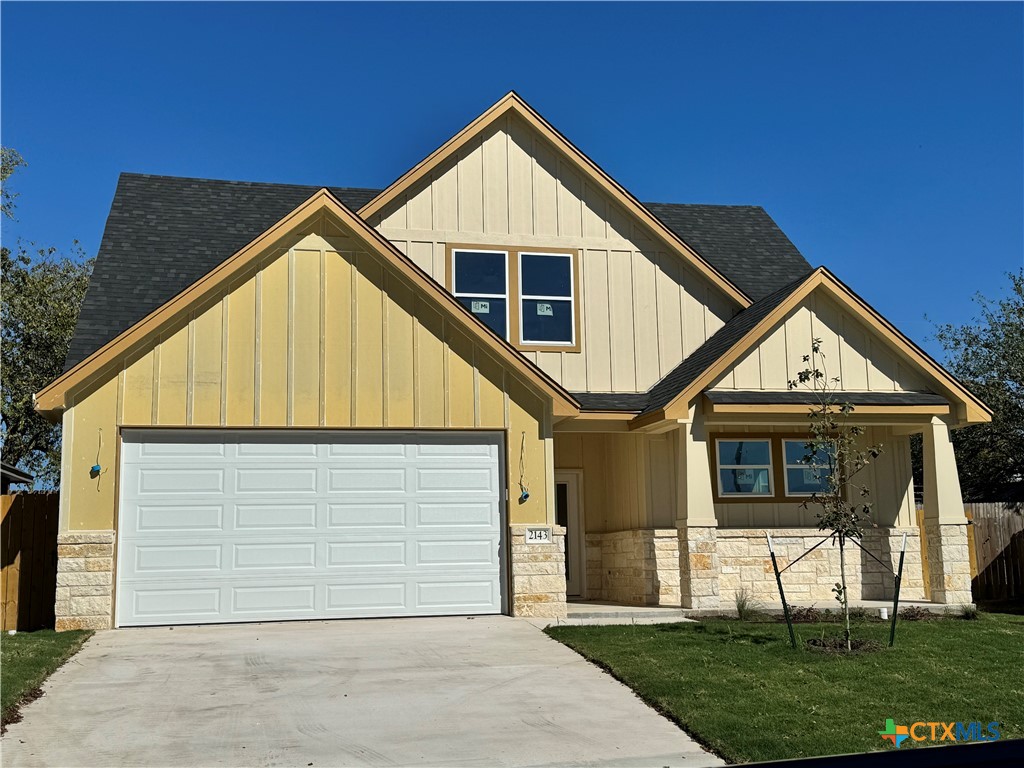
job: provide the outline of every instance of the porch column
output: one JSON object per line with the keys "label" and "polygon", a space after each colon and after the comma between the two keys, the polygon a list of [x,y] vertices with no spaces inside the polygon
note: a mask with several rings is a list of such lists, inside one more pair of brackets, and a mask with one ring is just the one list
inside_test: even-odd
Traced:
{"label": "porch column", "polygon": [[677,432],[678,459],[677,484],[677,527],[678,531],[681,605],[686,608],[719,609],[719,560],[717,552],[717,522],[714,512],[712,493],[712,479],[707,437],[700,408],[691,407],[688,419],[679,421]]}
{"label": "porch column", "polygon": [[924,507],[924,532],[927,548],[928,574],[933,602],[949,604],[972,604],[971,581],[965,513],[955,458],[947,424],[939,418],[933,418],[923,431]]}

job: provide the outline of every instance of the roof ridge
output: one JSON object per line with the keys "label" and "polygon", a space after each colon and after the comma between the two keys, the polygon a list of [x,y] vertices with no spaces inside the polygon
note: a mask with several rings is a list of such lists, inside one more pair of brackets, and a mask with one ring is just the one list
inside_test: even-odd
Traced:
{"label": "roof ridge", "polygon": [[170,175],[166,174],[156,174],[122,171],[119,176],[147,179],[184,181],[227,184],[248,186],[281,187],[300,189],[343,189],[353,191],[378,193],[380,189],[373,187],[352,187],[337,185],[298,184],[286,182],[258,181]]}

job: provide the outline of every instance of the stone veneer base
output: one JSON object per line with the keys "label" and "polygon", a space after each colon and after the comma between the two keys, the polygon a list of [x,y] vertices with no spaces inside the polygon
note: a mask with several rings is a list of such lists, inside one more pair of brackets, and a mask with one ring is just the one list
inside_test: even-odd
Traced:
{"label": "stone veneer base", "polygon": [[565,528],[552,525],[553,541],[546,544],[526,543],[525,536],[527,525],[511,525],[511,599],[512,615],[519,617],[565,618],[567,614],[565,568]]}
{"label": "stone veneer base", "polygon": [[110,530],[66,532],[58,535],[58,554],[55,614],[57,631],[81,629],[109,629],[112,625],[114,541],[114,532]]}

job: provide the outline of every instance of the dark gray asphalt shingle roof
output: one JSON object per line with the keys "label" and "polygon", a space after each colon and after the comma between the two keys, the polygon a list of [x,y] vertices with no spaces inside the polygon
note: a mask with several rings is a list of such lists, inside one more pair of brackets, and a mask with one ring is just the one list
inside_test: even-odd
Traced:
{"label": "dark gray asphalt shingle roof", "polygon": [[[855,406],[888,405],[941,405],[948,404],[948,400],[940,395],[924,392],[864,392],[836,391],[831,393],[831,399],[837,403],[847,402]],[[818,401],[812,393],[798,390],[785,392],[713,390],[704,393],[711,403],[730,404],[748,404],[753,405],[770,404],[815,405]]]}
{"label": "dark gray asphalt shingle roof", "polygon": [[781,304],[806,280],[807,274],[765,296],[735,316],[661,380],[650,389],[648,400],[642,412],[646,413],[657,410],[665,406],[678,394],[697,379],[744,336]]}
{"label": "dark gray asphalt shingle roof", "polygon": [[[70,368],[180,292],[262,233],[320,189],[313,186],[224,181],[132,174],[121,174],[66,365]],[[751,206],[723,206],[650,203],[644,205],[696,251],[755,301],[811,271],[808,263],[762,208]],[[356,211],[378,194],[379,190],[332,187],[328,188],[348,207]]]}

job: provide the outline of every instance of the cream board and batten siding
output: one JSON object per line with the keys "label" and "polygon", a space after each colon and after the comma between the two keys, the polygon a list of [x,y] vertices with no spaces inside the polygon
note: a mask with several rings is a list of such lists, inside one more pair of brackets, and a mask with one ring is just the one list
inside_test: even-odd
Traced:
{"label": "cream board and batten siding", "polygon": [[581,352],[543,351],[524,354],[570,391],[619,392],[646,391],[734,315],[740,308],[656,239],[647,229],[580,174],[575,166],[521,120],[508,115],[368,222],[438,282],[445,285],[447,243],[536,248],[574,248],[580,252]]}
{"label": "cream board and batten siding", "polygon": [[842,309],[835,301],[819,291],[809,296],[752,349],[741,358],[711,389],[730,390],[786,390],[789,382],[798,378],[798,373],[809,366],[801,358],[810,353],[812,338],[822,339],[823,364],[829,378],[840,377],[842,389],[850,391],[890,392],[895,391],[925,391],[929,388],[917,371],[901,359],[872,331],[861,321]]}
{"label": "cream board and batten siding", "polygon": [[586,533],[602,533],[647,528],[673,528],[676,523],[676,442],[671,434],[650,435],[637,433],[556,433],[554,440],[555,469],[582,469],[582,501]]}
{"label": "cream board and batten siding", "polygon": [[[862,441],[864,445],[882,444],[883,452],[856,480],[857,484],[866,486],[870,491],[869,501],[872,505],[872,521],[882,527],[912,527],[917,525],[914,506],[910,445],[909,435],[894,435],[891,428],[879,426],[867,427]],[[800,501],[747,503],[738,500],[713,505],[720,528],[755,529],[769,527],[794,528],[817,527],[816,513],[818,508],[813,505],[803,510]],[[708,427],[712,435],[753,433],[759,436],[770,433],[784,439],[790,435],[797,439],[805,437],[806,430],[793,427],[719,427]],[[712,458],[712,471],[717,470]]]}
{"label": "cream board and batten siding", "polygon": [[[341,232],[306,233],[291,249],[269,253],[252,273],[191,312],[188,318],[133,355],[122,367],[77,396],[64,415],[66,471],[64,475],[63,530],[111,530],[116,519],[118,428],[122,426],[373,428],[416,429],[442,428],[508,430],[507,477],[510,488],[517,489],[522,446],[530,500],[509,505],[511,523],[549,523],[547,492],[552,451],[549,406],[437,310],[379,258],[358,249]],[[97,462],[104,469],[98,478],[89,477],[89,468]]]}

